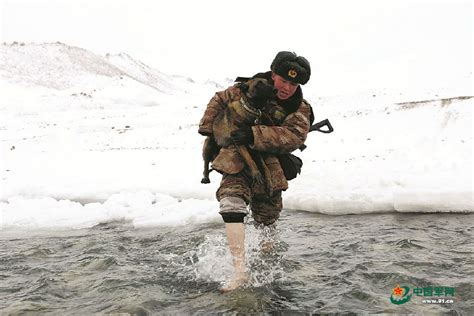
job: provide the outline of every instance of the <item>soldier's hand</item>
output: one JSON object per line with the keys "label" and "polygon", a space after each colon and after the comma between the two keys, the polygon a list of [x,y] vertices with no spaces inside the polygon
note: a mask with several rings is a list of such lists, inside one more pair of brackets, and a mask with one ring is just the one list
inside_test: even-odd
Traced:
{"label": "soldier's hand", "polygon": [[234,130],[236,131],[231,132],[231,137],[235,145],[244,145],[251,144],[254,142],[254,138],[252,128],[249,126],[242,126],[238,128],[240,129]]}

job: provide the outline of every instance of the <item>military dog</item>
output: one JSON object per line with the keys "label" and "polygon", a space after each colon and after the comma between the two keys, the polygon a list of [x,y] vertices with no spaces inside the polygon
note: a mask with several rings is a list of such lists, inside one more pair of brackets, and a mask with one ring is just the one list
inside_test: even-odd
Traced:
{"label": "military dog", "polygon": [[[203,177],[200,183],[210,183],[209,176],[210,171],[209,164],[217,155],[221,147],[226,147],[234,145],[230,134],[244,125],[251,126],[257,124],[260,118],[261,112],[269,100],[276,97],[276,89],[265,79],[259,78],[255,78],[243,83],[241,83],[239,87],[242,93],[242,98],[238,101],[231,102],[227,107],[218,114],[214,120],[212,129],[213,131],[213,136],[208,136],[204,142],[203,151],[204,168]],[[237,148],[246,165],[249,169],[253,181],[261,184],[264,180],[246,145],[238,145]]]}

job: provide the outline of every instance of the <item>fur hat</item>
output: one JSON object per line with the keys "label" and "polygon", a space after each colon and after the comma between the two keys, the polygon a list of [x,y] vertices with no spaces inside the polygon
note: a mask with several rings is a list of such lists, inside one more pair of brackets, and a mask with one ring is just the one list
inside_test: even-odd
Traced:
{"label": "fur hat", "polygon": [[271,65],[271,70],[278,75],[288,80],[299,84],[303,84],[307,83],[310,78],[311,73],[310,66],[308,60],[301,56],[297,56],[294,52],[282,51],[276,55]]}

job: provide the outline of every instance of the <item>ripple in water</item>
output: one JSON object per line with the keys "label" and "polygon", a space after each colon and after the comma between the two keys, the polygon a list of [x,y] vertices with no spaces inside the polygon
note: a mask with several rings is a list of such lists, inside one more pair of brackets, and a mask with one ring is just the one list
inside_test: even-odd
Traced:
{"label": "ripple in water", "polygon": [[[473,222],[474,215],[443,214],[392,214],[341,216],[329,216],[298,212],[285,212],[276,230],[258,229],[250,224],[246,225],[246,253],[250,279],[246,286],[230,293],[221,294],[218,289],[232,274],[231,259],[222,224],[135,229],[125,222],[99,225],[90,229],[66,232],[1,232],[0,265],[0,309],[2,315],[29,313],[76,314],[116,314],[143,315],[160,313],[171,314],[212,313],[347,313],[474,314],[474,276],[473,229],[467,223]],[[408,303],[398,306],[390,302],[391,291],[397,284],[422,287],[439,286],[455,288],[454,304],[423,304],[421,297],[415,297]]]}

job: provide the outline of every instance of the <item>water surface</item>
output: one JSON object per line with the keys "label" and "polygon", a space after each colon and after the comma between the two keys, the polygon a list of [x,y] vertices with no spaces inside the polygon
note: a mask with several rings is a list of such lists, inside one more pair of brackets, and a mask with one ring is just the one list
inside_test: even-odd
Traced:
{"label": "water surface", "polygon": [[[161,313],[169,314],[210,313],[280,313],[284,314],[337,313],[349,312],[362,313],[431,313],[461,315],[474,315],[474,263],[473,230],[474,214],[390,214],[333,216],[288,211],[283,214],[275,233],[255,228],[250,222],[246,224],[248,265],[251,277],[248,285],[231,293],[221,294],[219,288],[232,272],[222,223],[136,229],[126,222],[105,223],[89,229],[65,231],[0,231],[0,309],[4,315],[20,313],[79,314],[120,314],[143,315]],[[414,295],[406,304],[396,305],[390,302],[392,290],[397,285],[413,288],[448,287],[455,290],[452,304],[424,304],[423,299],[432,298]],[[266,240],[274,240],[275,250],[269,253],[260,251],[260,243]]]}

